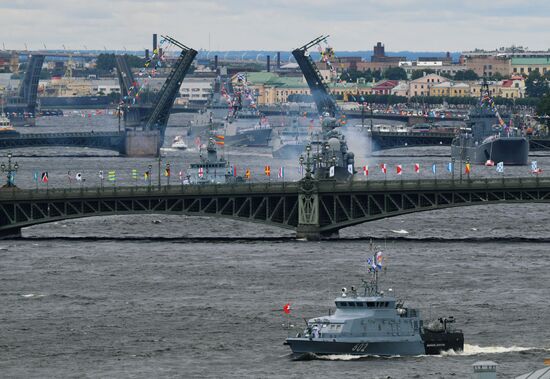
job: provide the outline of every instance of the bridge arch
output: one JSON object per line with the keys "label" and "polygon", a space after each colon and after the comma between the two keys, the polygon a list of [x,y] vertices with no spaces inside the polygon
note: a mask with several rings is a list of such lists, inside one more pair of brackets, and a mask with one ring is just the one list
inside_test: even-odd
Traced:
{"label": "bridge arch", "polygon": [[464,206],[487,204],[522,203],[550,203],[550,178],[510,178],[490,180],[439,181],[429,180],[385,182],[368,182],[362,181],[342,183],[331,181],[314,182],[306,196],[301,182],[287,183],[254,183],[227,185],[185,186],[164,187],[160,190],[149,187],[131,187],[98,189],[94,188],[46,190],[0,190],[0,235],[8,236],[19,234],[22,227],[63,220],[87,217],[132,214],[173,214],[227,218],[270,225],[297,231],[297,235],[312,239],[337,234],[340,229],[375,220],[418,212]]}

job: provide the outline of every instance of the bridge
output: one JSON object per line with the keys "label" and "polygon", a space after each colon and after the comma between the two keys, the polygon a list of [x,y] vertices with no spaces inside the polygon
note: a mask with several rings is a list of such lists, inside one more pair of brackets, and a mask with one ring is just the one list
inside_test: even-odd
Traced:
{"label": "bridge", "polygon": [[[394,132],[370,131],[371,141],[371,151],[385,150],[390,149],[408,147],[431,146],[450,146],[452,141],[456,133],[438,132]],[[529,138],[530,151],[540,151],[550,149],[550,136],[533,136]]]}
{"label": "bridge", "polygon": [[156,187],[118,187],[36,190],[26,190],[15,188],[4,188],[0,190],[0,235],[4,237],[20,236],[21,228],[44,223],[85,217],[132,214],[172,214],[220,217],[271,225],[296,231],[296,237],[311,240],[337,236],[340,229],[370,221],[417,212],[471,205],[540,202],[550,202],[550,178],[518,178],[461,180],[361,181],[338,182],[330,180],[317,180],[307,173],[305,178],[298,182],[282,183],[248,183],[217,185],[195,185]]}
{"label": "bridge", "polygon": [[38,133],[20,134],[15,136],[0,138],[0,149],[7,149],[28,147],[55,146],[87,147],[92,148],[112,150],[117,151],[121,153],[125,153],[125,147],[126,133],[122,132],[94,132],[92,133],[84,132],[66,133]]}

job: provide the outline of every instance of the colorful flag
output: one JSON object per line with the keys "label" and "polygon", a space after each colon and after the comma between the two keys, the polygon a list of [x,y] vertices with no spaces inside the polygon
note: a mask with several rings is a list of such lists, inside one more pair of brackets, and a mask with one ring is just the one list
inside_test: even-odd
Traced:
{"label": "colorful flag", "polygon": [[245,172],[245,179],[250,179],[251,175],[251,172],[249,168],[247,168]]}
{"label": "colorful flag", "polygon": [[354,173],[354,171],[353,164],[348,164],[347,169],[349,173],[353,175]]}
{"label": "colorful flag", "polygon": [[291,307],[290,303],[288,303],[283,306],[283,310],[285,314],[290,314],[291,312]]}
{"label": "colorful flag", "polygon": [[364,165],[366,166],[363,166],[363,170],[364,176],[368,176],[369,174],[369,170],[368,165]]}
{"label": "colorful flag", "polygon": [[432,172],[435,176],[436,172],[436,166],[435,162],[432,166]]}
{"label": "colorful flag", "polygon": [[204,174],[204,170],[203,167],[200,167],[198,170],[198,174],[199,178],[203,178]]}
{"label": "colorful flag", "polygon": [[396,168],[396,174],[398,175],[402,175],[402,165],[397,165]]}
{"label": "colorful flag", "polygon": [[333,166],[331,166],[329,170],[329,177],[334,177],[335,173],[335,167]]}
{"label": "colorful flag", "polygon": [[79,171],[78,173],[76,173],[75,177],[76,181],[82,181],[83,179],[82,175]]}
{"label": "colorful flag", "polygon": [[380,169],[381,167],[381,171],[385,174],[387,173],[387,167],[385,163],[383,164],[381,164]]}
{"label": "colorful flag", "polygon": [[184,174],[182,170],[180,170],[179,173],[179,179],[182,180],[183,180]]}
{"label": "colorful flag", "polygon": [[41,177],[41,181],[44,183],[48,183],[49,179],[48,178],[48,172],[42,172]]}
{"label": "colorful flag", "polygon": [[466,163],[465,166],[465,174],[469,174],[471,171],[471,165],[470,163]]}
{"label": "colorful flag", "polygon": [[447,168],[448,172],[452,173],[453,171],[453,164],[454,163],[450,162],[447,164]]}
{"label": "colorful flag", "polygon": [[116,172],[114,171],[108,171],[108,179],[109,181],[113,181],[113,183],[116,179]]}
{"label": "colorful flag", "polygon": [[264,172],[266,176],[270,177],[271,171],[269,164],[268,166],[267,164],[264,168]]}
{"label": "colorful flag", "polygon": [[144,174],[144,178],[145,180],[149,179],[150,175],[150,172],[149,171],[145,171]]}
{"label": "colorful flag", "polygon": [[536,161],[532,161],[531,164],[531,172],[534,174],[538,174],[542,173],[542,169],[540,168],[538,168],[538,162]]}
{"label": "colorful flag", "polygon": [[376,266],[380,269],[382,268],[383,258],[382,252],[378,251],[375,256],[375,260]]}
{"label": "colorful flag", "polygon": [[133,180],[137,180],[138,178],[138,173],[137,169],[132,169],[131,174],[132,174],[132,178]]}
{"label": "colorful flag", "polygon": [[415,173],[419,173],[420,167],[421,166],[417,163],[414,164],[414,169]]}
{"label": "colorful flag", "polygon": [[502,162],[498,162],[496,166],[496,172],[501,173],[505,172],[504,171],[504,163]]}
{"label": "colorful flag", "polygon": [[237,177],[237,166],[234,165],[232,171],[232,173],[233,177]]}
{"label": "colorful flag", "polygon": [[280,167],[278,171],[278,178],[284,178],[284,167]]}
{"label": "colorful flag", "polygon": [[171,170],[169,165],[167,165],[164,171],[164,175],[165,177],[169,177],[171,174]]}

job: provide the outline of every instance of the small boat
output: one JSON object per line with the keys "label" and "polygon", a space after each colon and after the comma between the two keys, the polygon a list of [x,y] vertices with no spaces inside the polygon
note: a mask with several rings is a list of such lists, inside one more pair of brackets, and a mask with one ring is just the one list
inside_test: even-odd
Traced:
{"label": "small boat", "polygon": [[184,140],[183,136],[176,136],[173,141],[171,147],[177,149],[186,150],[188,147]]}
{"label": "small boat", "polygon": [[376,252],[367,262],[369,278],[363,280],[364,292],[353,286],[349,291],[343,287],[341,294],[335,301],[336,311],[332,314],[313,318],[306,321],[306,329],[294,336],[287,338],[284,344],[291,348],[294,358],[298,359],[321,355],[340,355],[338,354],[389,356],[420,355],[436,355],[448,350],[463,351],[464,339],[462,331],[453,329],[454,317],[442,317],[426,324],[417,309],[406,307],[403,301],[393,297],[391,291],[388,296],[379,290],[378,277],[382,267],[383,257],[381,252]]}
{"label": "small boat", "polygon": [[18,136],[20,133],[16,131],[12,124],[10,120],[4,113],[0,114],[0,137],[11,137]]}

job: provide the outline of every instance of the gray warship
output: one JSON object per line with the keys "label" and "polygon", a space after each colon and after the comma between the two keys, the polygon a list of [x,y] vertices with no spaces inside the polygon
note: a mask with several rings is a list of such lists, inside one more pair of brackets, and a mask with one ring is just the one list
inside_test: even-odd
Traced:
{"label": "gray warship", "polygon": [[482,94],[479,104],[470,111],[467,122],[467,128],[461,131],[453,140],[451,144],[451,155],[454,160],[469,161],[475,164],[493,164],[501,161],[506,165],[528,165],[529,142],[526,137],[521,135],[506,125],[498,113],[489,94],[488,84],[484,82],[482,88]]}
{"label": "gray warship", "polygon": [[232,166],[231,166],[229,162],[222,157],[218,159],[216,143],[213,138],[210,138],[206,147],[206,157],[200,149],[200,162],[191,163],[189,167],[187,179],[189,184],[219,184],[243,181],[242,177],[236,176]]}
{"label": "gray warship", "polygon": [[454,318],[450,317],[438,319],[426,324],[421,319],[419,310],[406,307],[402,301],[379,290],[378,283],[378,272],[382,265],[377,262],[380,251],[369,262],[369,278],[363,280],[364,293],[360,293],[353,285],[350,290],[343,288],[340,296],[335,299],[336,310],[333,314],[312,318],[306,321],[306,328],[295,336],[287,338],[284,344],[289,346],[295,359],[302,359],[322,355],[337,355],[341,354],[386,356],[425,355],[437,355],[444,351],[462,351],[464,344],[464,337],[462,331],[453,328]]}

